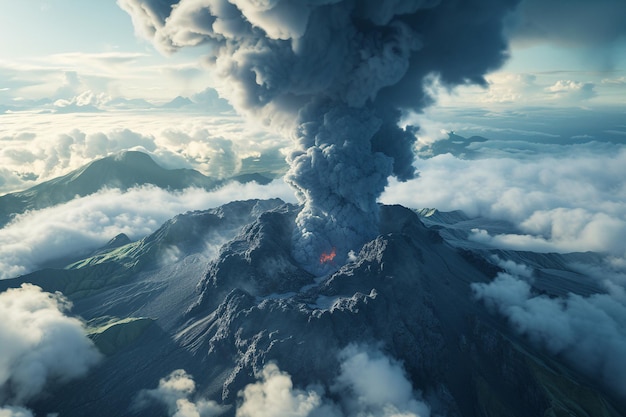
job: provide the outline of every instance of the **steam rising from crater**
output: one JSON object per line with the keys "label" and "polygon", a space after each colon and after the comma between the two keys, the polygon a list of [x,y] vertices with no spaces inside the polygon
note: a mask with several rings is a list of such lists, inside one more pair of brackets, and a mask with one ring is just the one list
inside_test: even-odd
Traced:
{"label": "steam rising from crater", "polygon": [[320,254],[336,247],[338,265],[342,263],[350,250],[355,250],[378,233],[378,199],[391,175],[406,181],[414,176],[413,149],[416,128],[397,126],[404,111],[419,111],[433,101],[423,89],[424,81],[434,76],[447,86],[469,83],[485,84],[484,73],[499,66],[505,58],[506,44],[502,35],[502,19],[518,0],[179,0],[117,0],[121,7],[130,13],[138,33],[151,40],[162,51],[169,53],[183,47],[205,44],[209,63],[218,82],[216,88],[241,112],[260,119],[295,138],[295,148],[288,158],[291,167],[286,177],[303,206],[298,218],[293,241],[293,256],[312,273],[322,274],[332,265],[319,263]]}

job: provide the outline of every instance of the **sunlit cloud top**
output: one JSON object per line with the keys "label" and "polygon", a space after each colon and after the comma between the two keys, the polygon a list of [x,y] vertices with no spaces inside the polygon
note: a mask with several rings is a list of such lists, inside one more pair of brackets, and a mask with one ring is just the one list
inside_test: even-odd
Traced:
{"label": "sunlit cloud top", "polygon": [[[130,18],[115,2],[87,2],[76,0],[38,0],[26,2],[11,2],[0,16],[0,36],[7,41],[0,43],[0,105],[9,106],[17,100],[69,99],[87,90],[112,96],[166,102],[179,95],[189,96],[212,86],[211,74],[203,69],[199,57],[205,52],[202,46],[164,57],[153,46],[137,37]],[[626,26],[622,24],[626,18],[626,3],[620,0],[582,1],[552,1],[548,3],[535,0],[523,0],[508,24],[512,44],[511,57],[504,68],[490,77],[489,81],[498,91],[487,98],[490,102],[522,99],[533,104],[554,103],[557,96],[549,89],[556,84],[586,85],[587,93],[576,97],[586,101],[585,105],[602,104],[618,105],[618,97],[626,88]],[[527,79],[534,76],[533,83],[520,85],[518,78]],[[511,89],[515,90],[512,95],[505,92]]]}

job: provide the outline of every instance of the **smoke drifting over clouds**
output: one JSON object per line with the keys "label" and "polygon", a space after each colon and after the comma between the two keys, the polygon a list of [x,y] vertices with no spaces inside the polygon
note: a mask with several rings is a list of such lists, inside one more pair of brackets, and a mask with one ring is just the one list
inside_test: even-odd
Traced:
{"label": "smoke drifting over clouds", "polygon": [[575,368],[589,376],[602,381],[612,392],[626,399],[626,364],[623,359],[626,348],[626,308],[623,290],[613,294],[595,294],[585,297],[570,293],[565,297],[551,298],[547,296],[534,294],[531,285],[532,280],[527,267],[513,264],[506,265],[501,263],[502,267],[507,268],[507,272],[501,273],[489,284],[476,283],[472,285],[476,298],[483,301],[487,307],[507,317],[512,327],[520,334],[525,336],[537,346],[545,349],[552,354],[561,356],[571,363]]}
{"label": "smoke drifting over clouds", "polygon": [[[320,384],[313,384],[303,389],[294,387],[291,377],[288,373],[281,371],[276,363],[270,362],[262,369],[257,382],[247,385],[239,394],[239,401],[235,413],[236,417],[360,417],[368,416],[385,417],[430,417],[430,409],[413,390],[400,363],[382,353],[379,349],[361,345],[350,345],[339,353],[340,369],[338,376],[329,388],[337,402],[330,399],[324,386]],[[162,379],[156,389],[142,391],[138,396],[136,406],[143,407],[154,401],[167,406],[169,415],[174,417],[195,416],[207,417],[220,414],[229,408],[204,399],[190,400],[195,391],[195,384],[191,376],[180,368]]]}
{"label": "smoke drifting over clouds", "polygon": [[82,323],[78,320],[64,315],[71,305],[60,293],[54,294],[43,292],[39,287],[23,283],[20,288],[8,290],[0,294],[0,366],[0,404],[10,405],[14,407],[0,408],[0,415],[6,412],[10,416],[30,415],[28,411],[17,406],[21,405],[40,394],[50,382],[63,382],[86,375],[89,369],[99,361],[100,354],[85,333]]}
{"label": "smoke drifting over clouds", "polygon": [[117,3],[131,15],[138,33],[151,40],[163,51],[172,52],[182,47],[207,44],[210,51],[208,59],[221,87],[220,92],[241,112],[254,115],[279,127],[289,127],[296,140],[295,150],[288,158],[292,167],[286,179],[295,189],[303,208],[297,220],[298,230],[294,235],[294,256],[312,271],[320,272],[317,259],[331,245],[337,247],[339,261],[344,260],[348,252],[376,234],[378,215],[375,202],[391,174],[405,181],[413,176],[412,150],[415,139],[412,128],[402,129],[397,124],[402,110],[420,110],[432,101],[422,88],[425,77],[435,74],[447,86],[469,83],[485,84],[483,73],[502,64],[507,46],[502,35],[502,18],[517,1],[397,1],[393,2],[365,1],[308,0],[264,2],[213,0],[209,1],[185,0],[178,1],[121,0]]}

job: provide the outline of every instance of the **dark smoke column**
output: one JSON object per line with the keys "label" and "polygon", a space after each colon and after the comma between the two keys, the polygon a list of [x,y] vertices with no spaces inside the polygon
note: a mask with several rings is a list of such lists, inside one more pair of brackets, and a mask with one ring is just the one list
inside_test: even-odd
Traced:
{"label": "dark smoke column", "polygon": [[138,32],[151,40],[166,54],[186,46],[207,44],[208,61],[221,82],[217,88],[240,112],[262,120],[294,137],[296,145],[288,160],[291,167],[285,179],[293,186],[302,205],[293,239],[293,256],[307,269],[316,274],[326,273],[334,265],[320,263],[320,255],[335,250],[335,266],[344,262],[350,250],[355,250],[378,233],[378,208],[376,202],[392,174],[404,181],[414,176],[413,160],[414,128],[400,129],[398,122],[403,110],[419,111],[432,102],[423,89],[424,79],[434,76],[447,86],[472,83],[485,84],[484,73],[502,64],[506,54],[506,43],[502,34],[502,19],[518,0],[119,0],[120,6],[130,14]]}
{"label": "dark smoke column", "polygon": [[[299,118],[303,122],[297,130],[297,147],[288,159],[291,167],[286,176],[288,183],[294,187],[303,206],[296,220],[297,225],[293,238],[293,256],[311,272],[321,274],[342,264],[350,250],[358,250],[362,244],[376,236],[378,228],[378,211],[377,198],[382,192],[392,171],[393,159],[380,152],[373,152],[371,140],[381,127],[381,120],[370,111],[348,107],[341,103],[332,103],[330,110],[315,108],[312,116]],[[336,251],[334,259],[327,263],[320,261],[320,255]],[[407,145],[414,141],[408,140]]]}

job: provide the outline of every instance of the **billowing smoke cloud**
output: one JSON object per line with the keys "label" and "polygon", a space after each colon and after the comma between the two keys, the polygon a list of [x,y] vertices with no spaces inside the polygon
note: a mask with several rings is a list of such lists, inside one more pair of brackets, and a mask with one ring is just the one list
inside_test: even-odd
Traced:
{"label": "billowing smoke cloud", "polygon": [[488,308],[507,317],[516,332],[528,338],[533,344],[565,359],[574,367],[589,376],[600,380],[613,392],[626,399],[626,364],[623,359],[626,348],[626,307],[623,287],[611,294],[595,294],[585,297],[571,293],[564,297],[553,298],[533,293],[531,285],[532,278],[528,268],[518,265],[500,263],[508,270],[500,274],[489,284],[477,283],[471,285],[477,299],[482,300]]}
{"label": "billowing smoke cloud", "polygon": [[163,51],[172,52],[182,47],[208,43],[210,54],[207,60],[219,80],[220,92],[241,112],[255,115],[275,126],[287,127],[296,141],[295,149],[288,158],[291,168],[286,179],[295,189],[303,208],[298,217],[293,256],[312,272],[325,273],[318,261],[320,254],[336,246],[338,261],[377,233],[378,213],[376,201],[391,174],[404,181],[413,177],[414,128],[399,128],[398,121],[403,110],[420,110],[432,101],[422,88],[424,78],[434,74],[447,86],[469,83],[485,84],[483,73],[502,64],[506,47],[502,32],[502,18],[517,1],[404,1],[382,2],[378,0],[281,0],[266,2],[243,0],[119,0],[118,4],[131,15],[138,33],[151,40]]}
{"label": "billowing smoke cloud", "polygon": [[[339,358],[341,362],[339,375],[330,385],[329,389],[338,401],[331,400],[322,384],[313,384],[303,388],[294,387],[291,377],[288,373],[281,371],[276,363],[272,362],[265,365],[260,374],[257,382],[247,385],[239,394],[239,401],[235,413],[236,417],[362,417],[370,416],[383,417],[430,417],[430,409],[413,389],[400,363],[382,353],[379,349],[368,346],[351,345],[340,351]],[[195,381],[183,370],[176,370],[160,381],[157,389],[142,391],[138,397],[137,406],[144,406],[154,400],[167,406],[170,416],[213,416],[228,409],[219,405],[214,402],[201,399],[194,402],[188,399],[195,391]],[[186,409],[196,411],[196,414],[184,414]]]}
{"label": "billowing smoke cloud", "polygon": [[85,333],[82,323],[77,319],[69,317],[64,313],[72,306],[60,293],[52,294],[44,292],[39,287],[29,284],[23,284],[20,288],[8,290],[0,294],[0,375],[0,405],[4,404],[6,408],[0,408],[0,415],[17,416],[29,416],[29,411],[19,407],[42,392],[50,382],[63,382],[84,376],[90,368],[98,362],[100,354]]}

